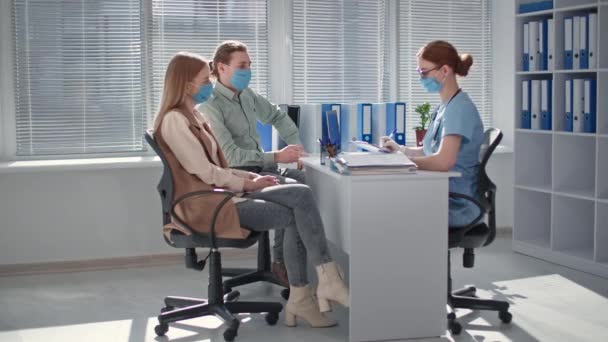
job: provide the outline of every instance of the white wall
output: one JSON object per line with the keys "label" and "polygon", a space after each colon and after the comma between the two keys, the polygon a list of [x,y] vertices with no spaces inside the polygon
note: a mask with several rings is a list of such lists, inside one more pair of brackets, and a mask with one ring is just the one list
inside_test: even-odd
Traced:
{"label": "white wall", "polygon": [[[161,236],[160,204],[155,188],[160,176],[160,165],[147,167],[98,170],[53,171],[0,173],[0,264],[8,264],[76,260],[144,255],[176,252],[165,244]],[[513,135],[514,91],[514,0],[492,0],[493,11],[494,71],[494,126],[502,129],[505,135],[503,143],[512,148]],[[489,164],[489,175],[498,186],[497,226],[512,226],[513,198],[513,154],[496,154]]]}

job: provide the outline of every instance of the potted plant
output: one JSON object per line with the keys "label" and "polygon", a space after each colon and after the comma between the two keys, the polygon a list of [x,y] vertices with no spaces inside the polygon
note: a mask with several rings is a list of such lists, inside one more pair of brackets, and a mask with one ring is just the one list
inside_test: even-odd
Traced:
{"label": "potted plant", "polygon": [[416,132],[416,146],[422,146],[422,142],[427,130],[427,125],[430,119],[430,115],[431,107],[430,103],[426,102],[419,105],[415,108],[415,112],[420,115],[420,125],[415,127],[414,129]]}

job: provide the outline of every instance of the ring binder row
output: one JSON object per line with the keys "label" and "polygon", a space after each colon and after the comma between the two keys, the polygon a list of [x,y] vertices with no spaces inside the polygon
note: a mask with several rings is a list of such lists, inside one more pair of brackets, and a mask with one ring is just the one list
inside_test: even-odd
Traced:
{"label": "ring binder row", "polygon": [[554,49],[555,40],[553,18],[549,18],[540,20],[527,22],[523,24],[523,48],[522,65],[523,71],[536,71],[553,70],[555,62]]}
{"label": "ring binder row", "polygon": [[597,35],[598,31],[597,24],[597,13],[589,13],[588,15],[564,17],[564,69],[592,69],[597,67]]}

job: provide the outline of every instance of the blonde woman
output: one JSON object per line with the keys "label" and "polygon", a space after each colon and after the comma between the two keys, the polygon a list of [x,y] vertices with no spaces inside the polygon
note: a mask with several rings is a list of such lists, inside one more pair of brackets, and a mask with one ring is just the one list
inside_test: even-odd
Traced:
{"label": "blonde woman", "polygon": [[[301,184],[279,185],[277,178],[229,168],[223,153],[204,116],[196,110],[195,106],[209,98],[210,70],[208,62],[196,54],[180,52],[171,59],[167,68],[160,109],[154,121],[155,137],[169,162],[176,186],[181,184],[181,191],[190,191],[213,188],[221,188],[237,193],[236,197],[222,209],[217,228],[218,237],[239,238],[247,235],[249,231],[263,231],[273,229],[285,229],[284,249],[286,266],[290,284],[290,297],[286,305],[286,325],[295,326],[297,317],[305,320],[313,327],[327,327],[336,325],[335,321],[322,314],[331,309],[329,302],[333,301],[348,306],[349,293],[336,264],[329,254],[323,224],[309,187]],[[191,205],[181,208],[184,218],[193,227],[203,227],[210,219],[204,215],[211,210]],[[317,291],[318,305],[315,301],[307,279],[307,255],[316,267],[319,280]]]}

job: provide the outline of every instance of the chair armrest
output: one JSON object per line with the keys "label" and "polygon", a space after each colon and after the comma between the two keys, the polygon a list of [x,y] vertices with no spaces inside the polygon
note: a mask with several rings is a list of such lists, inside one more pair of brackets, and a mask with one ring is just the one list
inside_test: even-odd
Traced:
{"label": "chair armrest", "polygon": [[171,210],[171,215],[179,224],[191,234],[201,236],[198,232],[188,225],[177,213],[175,209],[177,205],[189,199],[194,197],[217,196],[223,196],[225,197],[216,207],[213,212],[210,231],[211,241],[211,247],[216,248],[215,226],[217,217],[220,211],[228,201],[235,196],[235,193],[221,189],[216,189],[212,190],[205,190],[190,192],[183,195],[176,199],[172,205]]}
{"label": "chair armrest", "polygon": [[470,196],[459,193],[453,192],[449,192],[449,197],[452,198],[457,198],[464,199],[472,203],[476,206],[477,206],[480,212],[478,216],[468,225],[464,226],[460,226],[457,228],[464,229],[469,229],[475,226],[475,225],[485,214],[487,212],[487,208],[481,202],[474,198]]}

